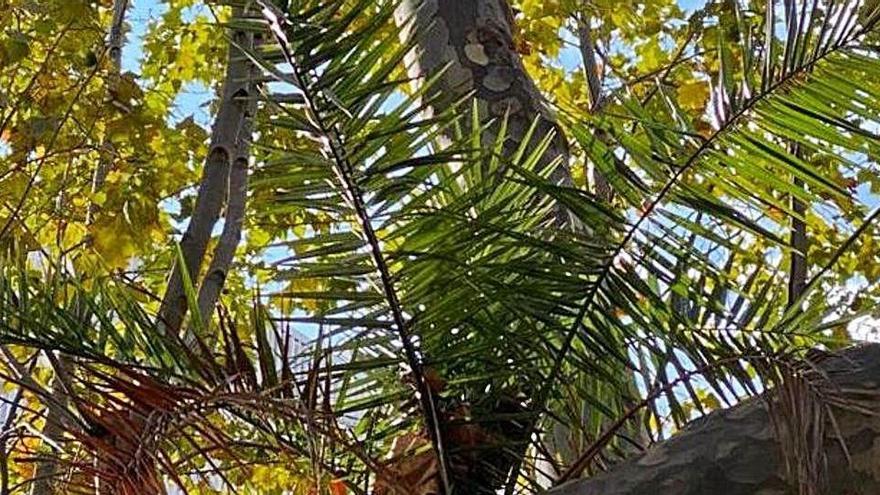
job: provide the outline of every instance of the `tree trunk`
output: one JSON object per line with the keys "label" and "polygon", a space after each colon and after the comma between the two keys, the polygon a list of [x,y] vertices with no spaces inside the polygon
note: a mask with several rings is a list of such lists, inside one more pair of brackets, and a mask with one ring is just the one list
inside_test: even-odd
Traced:
{"label": "tree trunk", "polygon": [[[121,74],[122,58],[122,52],[124,44],[124,23],[128,6],[130,0],[114,0],[113,15],[109,35],[107,49],[112,65],[112,71],[109,78],[109,83],[111,87],[118,85]],[[99,161],[93,175],[91,190],[93,194],[102,189],[112,164],[112,156],[115,151],[113,144],[109,137],[105,137],[102,147],[107,155]],[[88,207],[85,223],[90,225],[97,209],[96,203],[91,202]]]}
{"label": "tree trunk", "polygon": [[[228,192],[228,201],[225,215],[224,226],[198,294],[198,308],[205,327],[209,324],[213,310],[224,286],[238,246],[241,240],[245,214],[247,209],[248,178],[250,161],[250,150],[253,124],[257,108],[257,81],[260,71],[254,64],[250,64],[248,79],[246,110],[242,127],[232,160],[232,167],[229,173]],[[262,37],[251,34],[248,43],[254,50],[262,44]]]}
{"label": "tree trunk", "polygon": [[[111,64],[108,80],[111,87],[117,84],[120,78],[124,40],[124,24],[130,0],[113,0],[113,13],[106,48]],[[58,473],[57,461],[49,458],[37,463],[30,491],[31,495],[47,495],[53,493],[53,484]],[[98,163],[92,177],[91,194],[101,191],[112,163],[112,156],[115,150],[110,139],[106,137],[101,145],[107,154]],[[41,433],[49,445],[56,444],[62,439],[64,432],[57,409],[48,409],[45,425]],[[51,385],[54,399],[65,407],[69,402],[56,372]],[[87,209],[85,220],[87,226],[91,224],[97,209],[97,203],[90,202]],[[67,356],[60,355],[59,360],[62,367],[71,368],[71,362]],[[63,203],[59,196],[59,206]]]}
{"label": "tree trunk", "polygon": [[[194,211],[180,244],[185,268],[190,280],[196,285],[211,236],[229,192],[230,171],[241,150],[248,150],[243,144],[249,140],[251,116],[251,103],[256,96],[253,90],[252,63],[239,47],[249,49],[253,48],[253,35],[242,31],[235,31],[229,46],[227,68],[218,112],[213,126],[210,146],[199,188]],[[165,333],[177,334],[181,327],[188,308],[180,263],[176,263],[172,271],[159,313],[159,323]],[[243,15],[242,8],[236,8],[235,17]]]}
{"label": "tree trunk", "polygon": [[[238,154],[233,163],[229,181],[229,199],[225,217],[224,227],[217,245],[213,253],[212,259],[198,294],[199,312],[206,327],[210,320],[211,314],[225,283],[229,269],[242,236],[242,232],[247,203],[247,199],[249,164],[249,143],[247,139],[243,139],[239,146]],[[255,102],[250,107],[255,108]]]}
{"label": "tree trunk", "polygon": [[[600,62],[592,32],[592,17],[588,10],[584,9],[577,17],[577,36],[590,98],[590,113],[594,114],[600,112],[608,101],[602,90],[602,71]],[[607,179],[595,166],[589,166],[586,162],[585,177],[589,177],[593,193],[603,201],[610,203],[613,198],[613,190]],[[604,131],[596,128],[595,135],[600,141],[607,142],[608,136]]]}
{"label": "tree trunk", "polygon": [[[753,399],[726,410],[718,411],[694,422],[678,434],[607,472],[588,479],[576,480],[549,491],[547,495],[785,495],[795,493],[785,463],[792,453],[790,445],[780,445],[767,405],[776,400],[772,391],[762,399]],[[813,385],[822,389],[830,399],[826,407],[831,413],[822,426],[825,433],[821,448],[822,486],[813,488],[830,495],[866,495],[880,493],[880,344],[871,344],[848,349],[817,364],[827,376],[827,380],[815,380]],[[842,397],[848,401],[849,405],[841,406]]]}
{"label": "tree trunk", "polygon": [[[557,184],[572,186],[569,147],[562,131],[536,85],[524,68],[519,51],[513,12],[507,0],[402,0],[395,16],[403,42],[415,41],[415,48],[406,57],[408,75],[421,83],[436,78],[435,85],[428,94],[439,96],[430,111],[436,114],[461,101],[462,126],[468,129],[472,118],[470,101],[463,101],[470,96],[476,100],[481,123],[495,122],[482,133],[481,140],[486,149],[497,141],[500,120],[507,118],[507,135],[501,153],[509,157],[522,145],[530,128],[536,126],[526,149],[530,152],[549,132],[556,134],[538,163],[542,166],[557,165],[550,179]],[[499,487],[489,479],[498,478],[498,472],[488,473],[477,469],[464,480],[458,475],[458,484],[468,487],[481,485],[491,491]],[[504,452],[480,451],[480,455],[503,461],[503,469],[515,469],[524,453],[511,448]],[[553,214],[555,224],[560,227],[581,230],[583,226],[573,219],[562,205],[557,205]],[[610,188],[598,172],[599,178],[602,198],[610,200]],[[594,98],[598,99],[599,83],[596,79]]]}
{"label": "tree trunk", "polygon": [[[533,122],[537,119],[537,125],[530,146],[535,146],[548,132],[556,132],[555,137],[540,162],[547,165],[560,160],[552,179],[558,183],[570,185],[568,145],[539,91],[525,70],[516,46],[514,21],[511,9],[505,0],[403,0],[396,14],[396,19],[401,28],[401,38],[411,39],[414,29],[416,47],[406,58],[409,75],[423,82],[445,69],[437,82],[436,91],[441,96],[433,111],[437,113],[471,95],[477,100],[481,121],[486,122],[493,118],[498,122],[508,113],[508,136],[503,151],[507,157],[520,146]],[[497,123],[482,134],[482,140],[487,146],[495,142],[498,130]],[[567,223],[565,215],[557,213],[557,222]],[[466,125],[471,121],[469,116],[461,121]],[[463,114],[471,107],[466,101]]]}
{"label": "tree trunk", "polygon": [[[30,495],[50,495],[55,493],[54,486],[57,481],[57,477],[59,473],[58,464],[51,456],[37,463],[34,473],[33,480],[30,490]],[[55,408],[48,408],[46,412],[46,421],[41,433],[43,438],[48,440],[43,443],[53,448],[62,440],[65,432],[65,428],[61,421],[59,410]],[[69,406],[69,399],[66,394],[61,380],[57,372],[51,384],[52,390],[52,399],[65,408]],[[62,356],[63,362],[66,366],[70,362]]]}

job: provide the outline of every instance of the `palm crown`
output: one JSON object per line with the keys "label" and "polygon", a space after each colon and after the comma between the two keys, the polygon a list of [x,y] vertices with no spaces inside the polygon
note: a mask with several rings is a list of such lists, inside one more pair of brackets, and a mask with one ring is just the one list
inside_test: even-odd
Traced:
{"label": "palm crown", "polygon": [[[249,174],[249,223],[270,224],[277,233],[257,267],[252,297],[225,297],[217,308],[203,304],[205,282],[180,269],[181,287],[190,316],[181,332],[170,332],[129,280],[113,275],[90,281],[50,256],[36,267],[13,246],[4,259],[0,288],[0,326],[5,358],[4,379],[19,386],[8,421],[38,429],[54,424],[64,432],[60,445],[22,448],[22,458],[52,458],[65,473],[70,490],[88,491],[97,477],[106,493],[161,493],[168,484],[186,490],[202,482],[237,490],[283,471],[295,487],[338,493],[457,493],[534,492],[549,483],[601,471],[638,445],[662,438],[698,414],[760,391],[779,378],[774,365],[810,347],[840,345],[838,328],[866,312],[847,309],[828,295],[853,275],[840,263],[875,235],[873,201],[844,179],[874,173],[880,115],[876,24],[880,13],[873,2],[717,2],[696,12],[691,23],[714,49],[696,55],[683,48],[677,57],[700,57],[711,75],[709,108],[697,117],[670,91],[676,59],[660,77],[607,83],[590,109],[555,100],[552,127],[536,116],[527,128],[513,130],[512,109],[493,116],[474,92],[453,99],[442,89],[449,66],[417,81],[402,75],[406,55],[420,49],[416,18],[395,16],[399,1],[262,0],[235,6],[225,26],[238,59],[253,65],[248,100],[258,104],[250,150],[256,158]],[[600,194],[559,175],[579,162],[594,168],[611,189]],[[828,225],[835,234],[806,240],[807,226]],[[564,136],[570,155],[550,153]],[[48,367],[58,378],[50,388],[41,372]],[[186,266],[186,252],[177,252],[176,264]]]}

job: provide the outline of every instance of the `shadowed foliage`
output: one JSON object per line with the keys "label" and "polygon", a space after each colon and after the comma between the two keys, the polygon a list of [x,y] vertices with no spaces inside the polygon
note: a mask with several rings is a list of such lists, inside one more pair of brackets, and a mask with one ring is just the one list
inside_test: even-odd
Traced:
{"label": "shadowed foliage", "polygon": [[[122,116],[82,115],[89,103],[118,98],[119,62],[76,65],[81,93],[60,95],[66,109],[47,132],[21,136],[35,114],[25,80],[41,75],[8,34],[0,52],[18,68],[0,74],[24,89],[0,123],[15,122],[8,152],[0,148],[0,195],[0,334],[4,408],[2,493],[214,493],[379,494],[660,493],[867,493],[874,481],[875,346],[849,348],[848,326],[876,313],[875,268],[877,201],[871,191],[880,141],[878,4],[870,1],[709,2],[682,20],[677,4],[621,6],[614,16],[601,2],[540,8],[527,1],[257,0],[173,3],[146,46],[186,51],[218,93],[210,135],[188,118],[173,126],[148,94],[181,90],[183,68],[150,66],[123,101],[157,140],[142,151],[107,129]],[[551,50],[530,37],[536,16],[577,42],[586,73],[554,73]],[[96,30],[125,18],[126,2],[97,8]],[[103,152],[56,158],[56,146],[78,139]],[[657,33],[678,33],[657,45],[630,17],[658,18]],[[161,192],[142,190],[176,158],[187,180],[154,179]],[[153,219],[157,248],[143,241],[138,211]],[[191,138],[191,151],[168,158],[161,149]],[[126,236],[108,226],[114,207],[126,221]],[[52,17],[22,3],[21,20]],[[107,49],[119,49],[118,32]]]}

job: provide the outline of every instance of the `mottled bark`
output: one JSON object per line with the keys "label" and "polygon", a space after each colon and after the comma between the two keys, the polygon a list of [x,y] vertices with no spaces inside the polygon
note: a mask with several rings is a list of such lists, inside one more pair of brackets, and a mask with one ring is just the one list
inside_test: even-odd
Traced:
{"label": "mottled bark", "polygon": [[[398,24],[407,28],[401,30],[401,37],[408,40],[414,35],[417,48],[409,54],[406,61],[409,75],[420,80],[429,78],[446,68],[434,91],[441,96],[433,111],[438,112],[470,95],[477,99],[481,120],[501,119],[508,113],[508,136],[503,151],[507,156],[517,149],[534,121],[538,119],[536,131],[529,145],[533,146],[549,132],[556,132],[555,137],[541,159],[544,165],[561,160],[552,178],[558,183],[570,184],[568,145],[544,99],[524,68],[514,40],[514,20],[507,0],[403,0],[396,14]],[[498,130],[496,124],[482,135],[483,142],[487,145],[495,142]],[[467,124],[471,118],[465,118],[462,123]],[[564,221],[563,215],[558,215],[559,221]]]}
{"label": "mottled bark", "polygon": [[108,51],[114,67],[117,71],[120,70],[122,62],[122,52],[124,41],[124,34],[123,25],[129,2],[129,0],[114,0],[113,15],[108,41]]}
{"label": "mottled bark", "polygon": [[[782,450],[769,414],[766,399],[757,398],[728,409],[715,412],[694,422],[678,434],[607,472],[588,479],[574,481],[549,491],[547,495],[784,495],[796,493],[789,485]],[[826,403],[833,416],[824,427],[822,489],[829,495],[866,495],[880,493],[880,345],[873,344],[848,349],[838,356],[825,359],[817,365],[828,377],[824,380],[816,380],[812,385],[824,388],[829,396],[845,397],[853,404],[840,408],[837,400]]]}
{"label": "mottled bark", "polygon": [[[211,141],[192,216],[180,244],[185,269],[194,286],[198,285],[198,278],[213,231],[227,197],[231,169],[243,142],[249,138],[251,116],[249,111],[250,103],[255,96],[252,92],[252,63],[240,47],[250,49],[253,45],[253,35],[242,31],[235,31],[228,52],[228,60],[218,112],[212,130]],[[159,323],[164,332],[177,335],[182,325],[188,308],[180,263],[176,263],[172,271],[159,313]],[[235,15],[242,15],[242,11],[238,9]]]}

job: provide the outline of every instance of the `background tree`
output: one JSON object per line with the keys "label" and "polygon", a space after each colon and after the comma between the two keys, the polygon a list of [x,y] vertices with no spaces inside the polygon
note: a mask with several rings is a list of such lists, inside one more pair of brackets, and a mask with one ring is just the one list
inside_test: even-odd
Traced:
{"label": "background tree", "polygon": [[[721,439],[735,436],[737,415],[777,440],[756,444],[743,461],[780,449],[775,473],[756,475],[730,489],[791,485],[808,494],[823,477],[842,487],[862,479],[876,465],[855,463],[853,472],[824,471],[823,455],[835,460],[876,404],[851,398],[872,376],[831,357],[832,381],[798,364],[849,343],[849,324],[873,312],[877,281],[871,258],[877,212],[873,194],[878,117],[875,50],[877,5],[859,2],[712,2],[689,8],[676,2],[427,2],[269,0],[206,5],[176,0],[146,34],[141,79],[90,58],[82,43],[102,46],[114,23],[108,4],[13,4],[2,42],[7,87],[21,89],[6,100],[2,182],[8,183],[0,300],[0,333],[11,406],[6,417],[3,490],[12,491],[34,482],[33,465],[49,463],[59,469],[51,484],[59,492],[160,493],[169,485],[183,491],[248,490],[260,493],[457,493],[534,492],[579,476],[589,480],[570,489],[625,489],[630,480],[700,491],[702,479],[739,479],[738,465],[700,465],[687,480],[669,478],[670,460],[710,455],[686,446],[702,438],[688,432],[628,462],[624,458],[708,412],[768,389],[769,415],[753,404],[711,417]],[[218,89],[213,133],[171,115],[175,95],[195,80]],[[77,91],[57,91],[58,116],[44,133],[21,131],[44,118],[39,82],[46,73],[63,75]],[[111,153],[56,155],[65,141]],[[119,79],[108,104],[126,118],[106,114],[104,81]],[[66,28],[93,33],[64,45]],[[60,441],[40,441],[49,424],[61,431]],[[108,169],[102,189],[92,187],[96,167]],[[179,250],[168,248],[187,221]],[[874,351],[847,351],[857,361]],[[874,459],[872,445],[855,457]]]}

